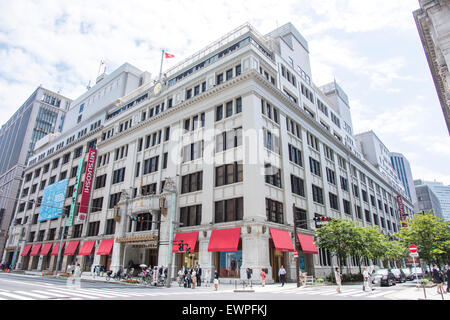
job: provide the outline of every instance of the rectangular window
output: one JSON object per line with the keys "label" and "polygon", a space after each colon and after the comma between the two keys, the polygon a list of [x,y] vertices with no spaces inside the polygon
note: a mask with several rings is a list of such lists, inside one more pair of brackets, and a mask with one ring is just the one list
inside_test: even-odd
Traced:
{"label": "rectangular window", "polygon": [[291,189],[292,193],[296,194],[300,196],[305,197],[304,186],[304,182],[302,179],[291,174]]}
{"label": "rectangular window", "polygon": [[327,167],[326,169],[327,177],[327,181],[332,184],[335,185],[336,185],[336,181],[335,172]]}
{"label": "rectangular window", "polygon": [[330,206],[332,209],[339,210],[338,198],[337,195],[330,193],[329,192],[329,196]]}
{"label": "rectangular window", "polygon": [[236,113],[238,113],[242,112],[242,100],[240,97],[236,99]]}
{"label": "rectangular window", "polygon": [[268,221],[276,223],[283,224],[284,223],[283,204],[283,203],[275,201],[271,199],[266,198],[266,216]]}
{"label": "rectangular window", "polygon": [[289,144],[288,143],[289,159],[290,161],[300,166],[304,166],[302,164],[302,158],[301,151],[298,149]]}
{"label": "rectangular window", "polygon": [[233,113],[233,103],[234,102],[230,101],[226,103],[226,117],[230,117]]}
{"label": "rectangular window", "polygon": [[[180,210],[180,222],[183,224],[179,227],[186,227],[200,225],[201,221],[202,205],[193,205],[195,206],[181,207]],[[191,247],[191,251],[195,250]]]}
{"label": "rectangular window", "polygon": [[243,199],[242,197],[236,198],[219,201],[216,201],[215,204],[214,223],[228,222],[242,220],[243,218]]}
{"label": "rectangular window", "polygon": [[265,164],[265,182],[272,185],[277,187],[282,188],[281,179],[281,169],[275,167],[270,164]]}
{"label": "rectangular window", "polygon": [[219,121],[223,119],[223,105],[221,105],[216,107],[216,121]]}
{"label": "rectangular window", "polygon": [[313,201],[322,204],[324,204],[323,199],[323,192],[322,188],[319,187],[313,184],[312,186],[313,196]]}
{"label": "rectangular window", "polygon": [[159,156],[156,156],[145,160],[144,163],[143,173],[144,175],[150,173],[152,173],[158,171]]}
{"label": "rectangular window", "polygon": [[105,235],[110,235],[115,233],[115,227],[116,223],[114,219],[109,219],[107,220],[106,221],[106,226]]}
{"label": "rectangular window", "polygon": [[123,182],[125,177],[125,169],[126,169],[125,167],[123,168],[118,169],[113,172],[113,179],[112,184]]}
{"label": "rectangular window", "polygon": [[102,210],[103,201],[103,197],[98,198],[94,199],[93,199],[92,203],[91,212],[97,212]]}
{"label": "rectangular window", "polygon": [[182,177],[182,188],[181,192],[182,194],[192,192],[198,191],[202,190],[202,177],[203,173],[204,172],[201,171],[183,176]]}
{"label": "rectangular window", "polygon": [[343,200],[343,210],[345,214],[350,215],[351,215],[351,206],[349,201],[344,199]]}
{"label": "rectangular window", "polygon": [[310,158],[310,171],[314,174],[318,176],[321,176],[320,163],[320,162],[316,160],[311,157]]}
{"label": "rectangular window", "polygon": [[242,182],[243,176],[243,167],[242,163],[235,162],[233,163],[224,165],[216,167],[215,171],[216,173],[216,182],[215,186],[218,187],[224,185],[240,182]]}

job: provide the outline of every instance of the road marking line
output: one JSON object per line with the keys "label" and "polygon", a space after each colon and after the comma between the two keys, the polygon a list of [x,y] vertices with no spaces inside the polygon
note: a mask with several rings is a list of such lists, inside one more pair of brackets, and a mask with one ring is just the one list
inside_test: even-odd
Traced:
{"label": "road marking line", "polygon": [[61,297],[64,295],[60,294],[52,293],[47,291],[39,290],[33,290],[33,292],[42,293],[46,295],[48,295],[54,297]]}
{"label": "road marking line", "polygon": [[376,297],[392,293],[395,291],[393,290],[389,290],[391,291],[385,291],[374,294],[369,295],[369,297]]}
{"label": "road marking line", "polygon": [[41,299],[48,299],[49,297],[50,296],[46,296],[42,294],[38,294],[25,291],[14,291],[14,293],[18,293],[24,295],[33,297]]}
{"label": "road marking line", "polygon": [[52,289],[49,291],[55,292],[62,293],[66,295],[80,297],[86,299],[90,299],[90,298],[94,299],[99,297],[97,296],[89,295],[79,292],[81,293],[77,293],[72,291],[68,289],[67,290],[63,289]]}
{"label": "road marking line", "polygon": [[0,292],[0,295],[8,296],[16,299],[23,300],[35,300],[35,299],[27,297],[25,297],[11,293],[2,292],[1,294]]}
{"label": "road marking line", "polygon": [[11,282],[15,283],[19,283],[23,285],[35,286],[44,287],[46,287],[40,284],[29,283],[28,281],[22,281],[8,280],[0,279],[0,281]]}
{"label": "road marking line", "polygon": [[125,294],[121,293],[117,292],[117,293],[104,290],[99,289],[89,288],[90,289],[86,289],[84,290],[88,290],[93,293],[99,292],[97,293],[106,293],[110,295],[111,296],[122,296]]}

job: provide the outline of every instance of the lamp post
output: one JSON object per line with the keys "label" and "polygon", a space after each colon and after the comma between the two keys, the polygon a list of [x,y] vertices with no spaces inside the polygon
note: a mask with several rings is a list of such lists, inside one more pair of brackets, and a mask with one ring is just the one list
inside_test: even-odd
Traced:
{"label": "lamp post", "polygon": [[171,276],[172,263],[173,257],[172,250],[174,234],[174,223],[176,211],[175,209],[176,205],[176,189],[175,184],[173,180],[167,177],[164,187],[163,191],[172,193],[171,200],[171,210],[169,224],[169,238],[168,257],[168,261],[167,266],[168,270],[166,287],[169,288],[171,285],[171,280],[170,282]]}
{"label": "lamp post", "polygon": [[60,244],[59,244],[57,261],[55,273],[56,275],[59,270],[60,272],[60,265],[61,257],[62,245],[64,237],[66,227],[67,223],[67,215],[64,215],[63,229],[61,235]]}

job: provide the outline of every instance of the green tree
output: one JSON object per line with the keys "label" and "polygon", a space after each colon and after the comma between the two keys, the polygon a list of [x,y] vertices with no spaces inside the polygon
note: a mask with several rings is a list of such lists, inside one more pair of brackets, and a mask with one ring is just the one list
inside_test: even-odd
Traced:
{"label": "green tree", "polygon": [[407,225],[394,235],[400,239],[401,244],[407,249],[412,243],[417,246],[419,255],[428,265],[435,263],[446,262],[446,260],[450,255],[450,224],[439,217],[434,216],[431,209],[427,214],[416,214],[412,217],[406,220]]}
{"label": "green tree", "polygon": [[316,229],[316,243],[319,247],[330,251],[331,255],[337,257],[339,267],[341,267],[343,261],[354,252],[355,242],[357,241],[358,235],[353,221],[346,219],[333,219],[326,224]]}

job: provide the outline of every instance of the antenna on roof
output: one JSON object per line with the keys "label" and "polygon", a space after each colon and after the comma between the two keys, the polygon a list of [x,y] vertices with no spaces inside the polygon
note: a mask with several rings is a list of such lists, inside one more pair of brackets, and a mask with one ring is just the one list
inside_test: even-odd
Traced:
{"label": "antenna on roof", "polygon": [[88,90],[91,88],[90,84],[91,80],[89,80],[89,82],[87,86],[86,87],[87,91]]}

